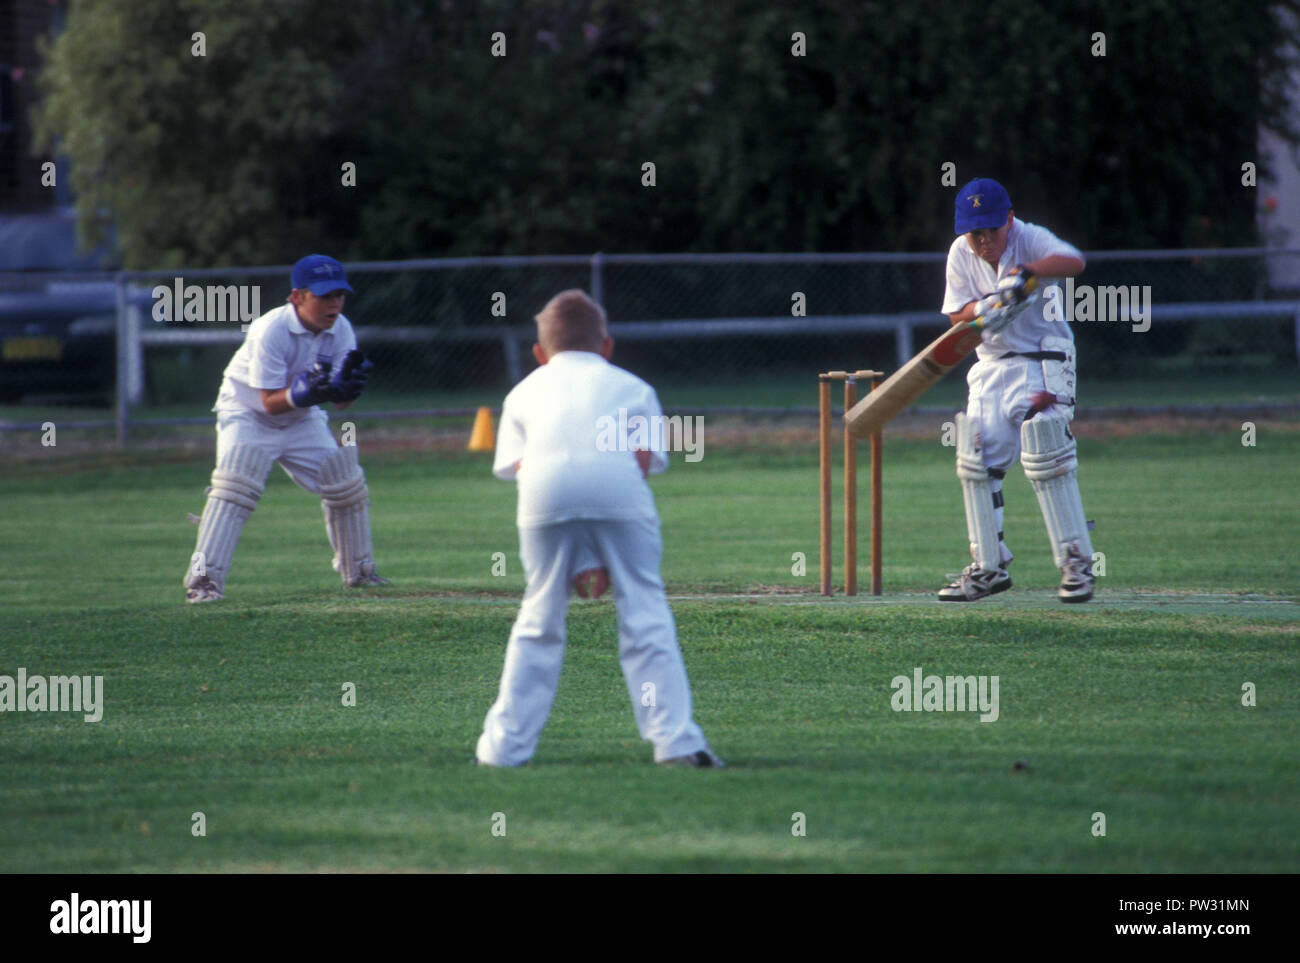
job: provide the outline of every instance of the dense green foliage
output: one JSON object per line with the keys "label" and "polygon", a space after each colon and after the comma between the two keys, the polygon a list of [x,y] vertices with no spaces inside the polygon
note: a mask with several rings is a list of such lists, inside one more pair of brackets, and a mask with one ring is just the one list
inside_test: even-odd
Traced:
{"label": "dense green foliage", "polygon": [[[1019,213],[1091,248],[1239,244],[1255,239],[1256,191],[1241,185],[1241,165],[1257,158],[1259,128],[1297,135],[1283,96],[1298,4],[1103,0],[1082,4],[989,0],[973,14],[934,0],[905,4],[840,0],[780,4],[755,0],[575,0],[418,3],[413,0],[235,3],[226,0],[78,0],[42,71],[44,137],[73,161],[74,182],[87,227],[103,216],[115,222],[128,267],[288,262],[310,247],[354,258],[673,250],[941,250],[950,238],[952,187],[941,182],[944,163],[955,164],[956,183],[990,174],[1009,184]],[[645,162],[656,164],[656,187],[641,186]],[[342,185],[345,163],[356,164],[356,186]],[[195,31],[204,32],[205,56],[192,55]],[[498,30],[507,55],[491,55]]]}

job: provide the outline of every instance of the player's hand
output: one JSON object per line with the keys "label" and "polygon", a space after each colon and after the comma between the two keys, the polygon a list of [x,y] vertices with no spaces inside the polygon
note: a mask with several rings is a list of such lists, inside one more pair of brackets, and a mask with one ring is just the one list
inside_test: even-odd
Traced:
{"label": "player's hand", "polygon": [[1029,282],[1036,275],[1023,265],[1018,265],[1009,275],[998,282],[998,294],[1006,305],[1012,305],[1021,303],[1027,299],[1030,293]]}
{"label": "player's hand", "polygon": [[330,380],[331,365],[327,362],[316,362],[311,369],[298,375],[291,384],[287,393],[290,404],[296,408],[306,408],[328,401],[336,400]]}
{"label": "player's hand", "polygon": [[1001,297],[997,294],[991,294],[975,302],[973,319],[989,316],[1002,302]]}
{"label": "player's hand", "polygon": [[344,380],[353,379],[359,379],[363,385],[367,377],[374,368],[374,364],[360,350],[354,349],[348,352],[341,368],[341,375]]}
{"label": "player's hand", "polygon": [[335,376],[330,383],[330,387],[334,394],[332,400],[338,403],[349,403],[359,398],[367,383],[369,375],[374,367],[373,362],[366,358],[362,352],[356,349],[349,351]]}

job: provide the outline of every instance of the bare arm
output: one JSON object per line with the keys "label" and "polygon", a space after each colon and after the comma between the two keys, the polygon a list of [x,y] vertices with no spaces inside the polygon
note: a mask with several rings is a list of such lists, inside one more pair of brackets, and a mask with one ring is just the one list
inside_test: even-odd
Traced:
{"label": "bare arm", "polygon": [[967,304],[959,311],[949,315],[952,324],[955,325],[968,322],[973,321],[975,317],[975,306],[978,302],[972,301]]}
{"label": "bare arm", "polygon": [[[289,388],[287,388],[271,390],[267,389],[260,389],[262,403],[266,412],[271,415],[282,414],[294,408],[289,402],[288,396]],[[338,411],[346,410],[353,402],[339,402],[334,405]]]}
{"label": "bare arm", "polygon": [[288,387],[280,389],[260,389],[263,407],[268,414],[275,415],[285,413],[293,408],[288,399]]}
{"label": "bare arm", "polygon": [[1048,256],[1023,266],[1038,276],[1055,277],[1074,277],[1083,271],[1085,266],[1085,260],[1069,255],[1057,254]]}

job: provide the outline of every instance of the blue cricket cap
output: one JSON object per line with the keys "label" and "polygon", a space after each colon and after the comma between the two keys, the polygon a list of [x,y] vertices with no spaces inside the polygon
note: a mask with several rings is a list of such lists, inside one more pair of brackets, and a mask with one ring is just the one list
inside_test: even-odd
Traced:
{"label": "blue cricket cap", "polygon": [[337,260],[324,255],[312,254],[301,259],[294,265],[291,275],[291,289],[307,289],[317,296],[323,296],[337,290],[354,291],[347,281],[343,267]]}
{"label": "blue cricket cap", "polygon": [[954,231],[959,235],[978,229],[996,229],[1005,224],[1012,205],[1007,191],[997,181],[987,178],[976,178],[959,190],[955,202]]}

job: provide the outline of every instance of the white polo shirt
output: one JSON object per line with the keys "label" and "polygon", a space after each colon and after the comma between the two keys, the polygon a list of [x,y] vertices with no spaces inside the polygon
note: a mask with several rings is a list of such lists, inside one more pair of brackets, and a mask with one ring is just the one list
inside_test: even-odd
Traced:
{"label": "white polo shirt", "polygon": [[[1061,254],[1082,259],[1080,251],[1072,245],[1058,238],[1048,229],[1014,218],[997,271],[972,250],[965,235],[958,235],[949,249],[946,272],[946,291],[941,311],[946,314],[957,313],[968,303],[995,293],[998,281],[1017,266],[1052,255]],[[1073,339],[1069,326],[1062,320],[1047,320],[1043,312],[1048,300],[1044,297],[1000,331],[982,333],[982,343],[975,348],[980,361],[994,360],[1009,351],[1022,352],[1038,351],[1042,338],[1051,336]],[[1040,277],[1040,286],[1045,287],[1056,282],[1058,278]]]}
{"label": "white polo shirt", "polygon": [[[652,451],[650,473],[666,470],[666,431],[662,431],[662,411],[655,391],[641,379],[590,351],[563,351],[524,378],[504,399],[493,469],[497,478],[518,481],[517,523],[521,527],[536,527],[574,520],[656,520],[653,498],[633,452],[636,447]],[[522,459],[518,474],[513,464]]]}
{"label": "white polo shirt", "polygon": [[294,409],[279,415],[268,415],[262,406],[260,389],[275,390],[289,386],[298,375],[309,370],[317,360],[329,362],[336,371],[347,352],[357,347],[355,334],[349,320],[341,314],[329,330],[313,333],[303,326],[292,303],[287,303],[264,314],[250,325],[243,343],[225,369],[219,396],[213,410],[221,412],[252,410],[269,424],[281,427],[297,423],[318,410],[315,406],[304,409]]}

